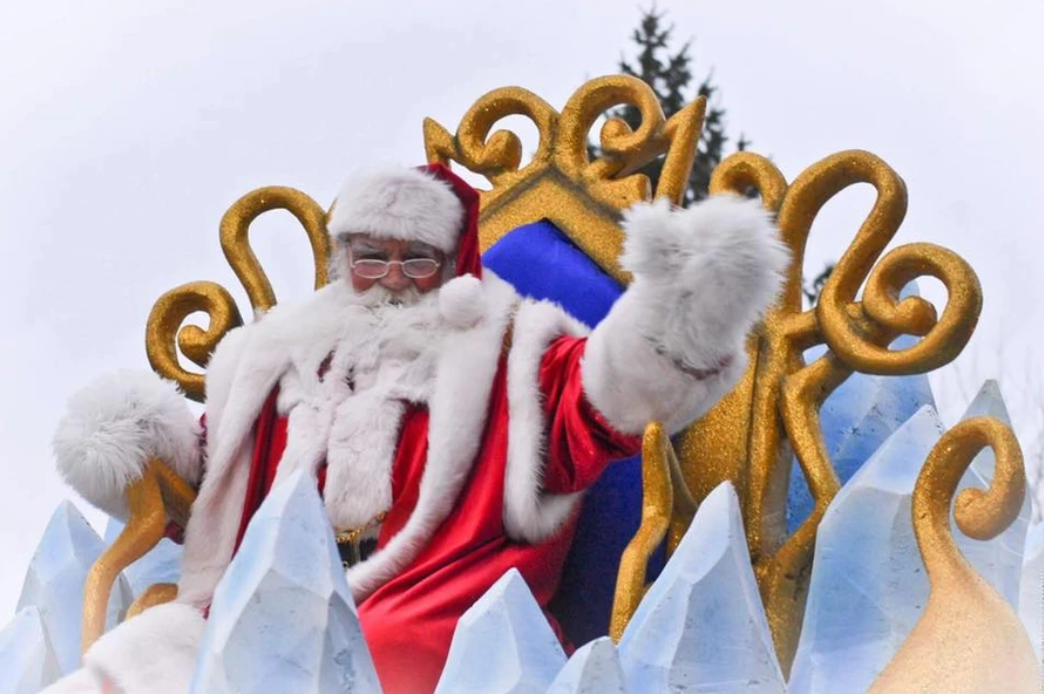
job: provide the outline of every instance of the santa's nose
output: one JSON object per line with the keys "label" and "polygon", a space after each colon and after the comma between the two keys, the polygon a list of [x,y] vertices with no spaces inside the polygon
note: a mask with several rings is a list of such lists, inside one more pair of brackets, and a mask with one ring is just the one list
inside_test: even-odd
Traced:
{"label": "santa's nose", "polygon": [[381,285],[386,288],[393,291],[399,291],[407,288],[410,284],[412,280],[404,274],[400,265],[394,264],[389,267],[388,273],[381,281]]}

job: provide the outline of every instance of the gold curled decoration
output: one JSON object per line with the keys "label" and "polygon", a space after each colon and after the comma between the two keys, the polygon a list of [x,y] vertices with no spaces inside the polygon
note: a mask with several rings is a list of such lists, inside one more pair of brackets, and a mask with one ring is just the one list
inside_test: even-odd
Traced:
{"label": "gold curled decoration", "polygon": [[[204,374],[186,371],[180,364],[177,349],[198,366],[205,368],[211,354],[226,332],[244,323],[230,293],[218,284],[210,282],[192,282],[168,291],[157,300],[149,316],[146,329],[146,351],[151,366],[160,376],[177,382],[188,397],[198,402],[204,399]],[[196,312],[207,313],[210,323],[206,331],[194,325],[181,327],[187,317]]]}
{"label": "gold curled decoration", "polygon": [[[542,166],[550,159],[558,115],[556,111],[536,94],[518,87],[505,87],[489,92],[477,101],[463,116],[456,139],[430,117],[424,121],[424,132],[428,161],[448,164],[450,159],[456,159],[469,170],[484,175],[496,187],[508,186]],[[493,126],[502,119],[514,115],[527,117],[536,127],[539,138],[538,146],[531,162],[520,170],[522,155],[522,142],[516,134],[505,130],[499,130],[489,136]]]}
{"label": "gold curled decoration", "polygon": [[230,265],[244,287],[255,312],[265,312],[276,304],[276,297],[269,280],[252,249],[249,240],[249,228],[252,222],[263,213],[278,209],[288,210],[299,221],[307,233],[315,265],[314,288],[319,289],[327,283],[327,262],[329,255],[329,243],[326,228],[326,211],[308,195],[288,187],[270,186],[255,190],[243,196],[232,205],[221,220],[220,231],[221,246]]}
{"label": "gold curled decoration", "polygon": [[128,523],[114,542],[93,564],[86,578],[81,636],[81,648],[84,653],[104,632],[108,602],[114,583],[122,571],[156,545],[163,536],[167,520],[158,481],[153,473],[146,467],[141,478],[127,486]]}
{"label": "gold curled decoration", "polygon": [[913,494],[912,521],[930,584],[930,596],[923,614],[896,655],[873,684],[868,694],[906,694],[910,692],[946,692],[950,694],[993,692],[1028,694],[1039,691],[1040,666],[1018,617],[1007,602],[976,572],[961,554],[950,528],[950,510],[959,482],[977,454],[989,445],[996,453],[996,469],[988,489],[967,489],[957,496],[953,514],[961,531],[978,540],[995,538],[1016,519],[1027,492],[1022,453],[1011,428],[994,418],[980,417],[964,420],[944,435],[931,452],[919,476]]}
{"label": "gold curled decoration", "polygon": [[[901,178],[886,163],[868,152],[848,151],[828,157],[803,172],[790,187],[779,216],[789,247],[801,250],[796,256],[802,260],[811,224],[822,207],[841,190],[859,182],[874,185],[878,196],[870,213],[825,284],[816,308],[817,320],[825,341],[834,354],[854,369],[864,373],[887,375],[919,373],[947,364],[965,347],[981,312],[981,290],[973,270],[959,256],[946,249],[929,244],[915,244],[895,249],[874,266],[901,224],[907,208],[906,188]],[[909,297],[900,301],[897,296],[908,281],[923,276],[934,276],[946,286],[949,296],[942,318],[937,320],[935,309],[921,297]],[[867,322],[893,334],[922,335],[926,338],[906,350],[893,351],[867,338]],[[788,304],[800,299],[800,265],[785,288]],[[856,295],[866,280],[862,304],[856,304]]]}
{"label": "gold curled decoration", "polygon": [[121,572],[156,546],[163,537],[168,519],[177,522],[183,526],[187,523],[190,508],[195,497],[195,491],[160,460],[152,459],[144,466],[141,477],[127,487],[125,493],[128,512],[128,520],[122,532],[94,563],[88,573],[85,584],[81,636],[81,648],[84,653],[104,632],[108,603],[113,586]]}
{"label": "gold curled decoration", "polygon": [[[594,79],[580,87],[570,98],[560,114],[534,93],[514,86],[493,91],[479,99],[463,118],[455,136],[432,119],[424,120],[425,149],[429,161],[447,164],[454,162],[488,178],[493,188],[481,191],[480,247],[484,252],[505,235],[523,225],[549,219],[610,276],[625,285],[631,279],[618,265],[623,238],[619,225],[621,210],[652,196],[647,176],[635,172],[661,154],[667,154],[656,194],[680,203],[690,174],[707,103],[702,96],[666,121],[652,88],[633,76],[617,75]],[[520,169],[521,149],[519,137],[505,130],[490,133],[496,122],[508,115],[524,115],[536,125],[541,140],[531,162]],[[599,132],[603,154],[592,162],[588,151],[588,135],[595,122],[608,109],[621,105],[635,106],[643,117],[636,132],[620,119],[610,118]]]}

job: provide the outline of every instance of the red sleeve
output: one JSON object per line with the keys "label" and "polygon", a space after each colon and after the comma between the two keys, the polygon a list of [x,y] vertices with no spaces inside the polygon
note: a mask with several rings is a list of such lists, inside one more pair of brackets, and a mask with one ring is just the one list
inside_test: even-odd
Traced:
{"label": "red sleeve", "polygon": [[613,429],[588,401],[583,392],[580,367],[587,341],[581,338],[562,337],[553,342],[543,356],[538,377],[548,423],[547,440],[547,465],[544,476],[544,490],[553,493],[570,493],[586,489],[596,481],[610,461],[634,455],[641,449],[641,436],[621,434]]}

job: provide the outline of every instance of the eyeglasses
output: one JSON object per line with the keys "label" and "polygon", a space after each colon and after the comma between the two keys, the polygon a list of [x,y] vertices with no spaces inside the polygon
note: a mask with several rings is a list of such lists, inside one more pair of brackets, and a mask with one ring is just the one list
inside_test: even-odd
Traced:
{"label": "eyeglasses", "polygon": [[366,259],[354,260],[349,251],[349,264],[353,272],[361,278],[370,279],[381,279],[388,274],[392,265],[399,265],[403,274],[410,279],[423,279],[431,277],[437,273],[441,265],[438,260],[427,258],[418,258],[401,261],[390,261],[375,259]]}

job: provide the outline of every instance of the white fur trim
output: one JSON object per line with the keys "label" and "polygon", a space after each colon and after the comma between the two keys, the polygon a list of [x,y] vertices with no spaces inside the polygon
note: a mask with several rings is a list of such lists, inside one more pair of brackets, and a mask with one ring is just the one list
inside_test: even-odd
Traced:
{"label": "white fur trim", "polygon": [[194,671],[197,653],[206,623],[200,611],[185,604],[174,602],[150,608],[102,637],[84,655],[85,668],[99,681],[111,681],[122,694],[185,694],[189,689]]}
{"label": "white fur trim", "polygon": [[[485,423],[489,393],[498,363],[504,329],[517,297],[509,285],[487,271],[482,284],[485,316],[468,330],[436,325],[440,319],[421,312],[419,324],[403,323],[394,312],[375,313],[340,280],[317,292],[302,305],[277,306],[256,324],[234,331],[222,341],[211,360],[207,379],[208,469],[187,530],[179,599],[205,606],[230,560],[242,510],[252,450],[253,425],[269,393],[278,382],[287,389],[280,397],[280,406],[291,411],[290,429],[299,428],[301,441],[311,426],[322,443],[332,445],[330,464],[365,454],[345,442],[350,433],[326,425],[326,406],[319,406],[311,423],[292,422],[303,401],[323,386],[316,374],[327,355],[336,354],[330,373],[339,374],[338,349],[364,362],[386,353],[387,345],[411,340],[404,350],[419,350],[422,342],[431,341],[433,359],[414,359],[381,382],[363,384],[390,399],[429,402],[429,453],[416,508],[404,527],[384,548],[348,572],[355,599],[361,600],[411,562],[452,509],[474,460]],[[339,473],[328,469],[328,490],[336,507],[332,515],[345,522],[342,512],[352,483],[362,475],[374,485],[368,506],[378,507],[387,494],[375,480],[389,480],[400,414],[381,409],[384,415],[368,439],[381,455],[367,460],[372,470]],[[320,457],[291,451],[293,434],[290,430],[284,462],[311,467]],[[357,406],[339,390],[329,401],[330,408]],[[372,324],[382,314],[386,323]]]}
{"label": "white fur trim", "polygon": [[53,444],[58,470],[66,481],[91,503],[113,516],[123,519],[127,517],[125,490],[129,484],[141,478],[143,467],[151,458],[160,458],[189,483],[196,484],[201,476],[200,428],[176,385],[160,378],[151,372],[126,370],[103,375],[72,396],[55,434]]}
{"label": "white fur trim", "polygon": [[[729,195],[713,197],[689,209],[672,210],[665,200],[635,206],[626,213],[624,226],[628,236],[620,263],[634,274],[634,281],[589,339],[583,365],[583,384],[590,402],[621,432],[641,433],[649,420],[661,421],[673,433],[703,414],[738,382],[745,364],[744,338],[778,294],[789,255],[767,213],[755,202]],[[696,379],[678,366],[718,372],[706,378]]]}
{"label": "white fur trim", "polygon": [[315,370],[332,349],[349,313],[366,311],[358,304],[359,298],[349,291],[343,281],[337,281],[318,291],[302,304],[279,304],[253,324],[231,331],[220,343],[212,356],[207,368],[207,469],[186,530],[179,595],[180,600],[202,606],[209,604],[213,591],[231,560],[247,487],[255,423],[268,396],[281,377],[295,364],[313,363]]}
{"label": "white fur trim", "polygon": [[422,476],[416,507],[404,527],[386,545],[367,560],[349,569],[347,577],[355,599],[360,602],[411,562],[452,510],[477,454],[488,412],[488,398],[499,361],[503,335],[517,298],[511,286],[488,271],[482,281],[488,313],[474,328],[448,335],[441,348],[436,369],[435,389],[429,402],[430,419],[428,456]]}
{"label": "white fur trim", "polygon": [[335,236],[346,233],[365,233],[381,238],[414,240],[430,244],[449,254],[456,248],[465,212],[459,199],[448,184],[421,170],[409,168],[359,174],[349,178],[343,185],[332,207],[328,224],[329,233]]}
{"label": "white fur trim", "polygon": [[555,339],[563,335],[584,336],[588,331],[584,325],[570,317],[558,306],[545,302],[526,301],[520,307],[515,317],[512,348],[508,360],[509,431],[504,500],[504,525],[510,537],[532,543],[543,541],[557,532],[573,513],[583,493],[560,495],[544,493],[542,489],[546,461],[545,438],[547,426],[539,383],[539,369],[546,350]]}

